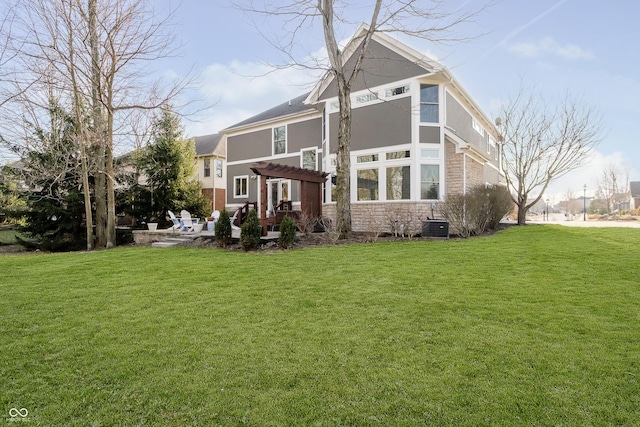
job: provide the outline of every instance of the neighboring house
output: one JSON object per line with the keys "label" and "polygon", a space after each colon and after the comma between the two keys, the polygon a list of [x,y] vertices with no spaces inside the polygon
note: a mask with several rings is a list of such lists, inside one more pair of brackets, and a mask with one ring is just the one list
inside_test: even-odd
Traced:
{"label": "neighboring house", "polygon": [[637,182],[630,182],[630,191],[631,195],[630,204],[630,208],[631,210],[638,209],[640,208],[640,181],[635,181]]}
{"label": "neighboring house", "polygon": [[[352,225],[355,231],[388,229],[395,218],[402,216],[416,223],[438,214],[438,205],[448,194],[463,193],[477,184],[504,184],[500,163],[498,130],[444,66],[385,34],[375,33],[363,64],[363,69],[352,89],[351,178]],[[323,215],[335,218],[335,200],[333,189],[335,180],[338,119],[337,85],[328,73],[312,91],[234,125],[223,131],[227,138],[227,206],[232,210],[247,202],[257,202],[271,210],[280,200],[291,200],[295,209],[301,205],[300,184],[294,180],[278,178],[267,180],[267,200],[261,200],[260,182],[263,178],[250,169],[258,162],[269,162],[293,167],[317,170],[330,174],[323,189]],[[347,69],[353,62],[353,39],[344,51]],[[366,30],[362,27],[354,40]]]}
{"label": "neighboring house", "polygon": [[628,213],[629,210],[633,209],[633,199],[630,191],[625,191],[627,192],[614,193],[612,197],[612,205],[613,212],[620,214],[624,213]]}
{"label": "neighboring house", "polygon": [[225,136],[219,133],[208,135],[195,137],[196,158],[197,162],[196,170],[195,174],[202,186],[202,194],[211,201],[211,210],[223,210],[226,204],[226,175],[225,171],[226,149]]}

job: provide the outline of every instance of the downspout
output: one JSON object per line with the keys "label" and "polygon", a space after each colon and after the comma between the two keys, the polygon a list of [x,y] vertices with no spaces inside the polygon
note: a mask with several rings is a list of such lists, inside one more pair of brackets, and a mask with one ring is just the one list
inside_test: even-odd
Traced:
{"label": "downspout", "polygon": [[216,175],[217,171],[216,170],[216,164],[217,156],[213,156],[213,160],[214,160],[213,164],[212,183],[212,214],[216,209],[216,186],[215,188]]}
{"label": "downspout", "polygon": [[467,156],[466,153],[462,153],[463,155],[463,194],[467,195],[467,173],[466,160]]}

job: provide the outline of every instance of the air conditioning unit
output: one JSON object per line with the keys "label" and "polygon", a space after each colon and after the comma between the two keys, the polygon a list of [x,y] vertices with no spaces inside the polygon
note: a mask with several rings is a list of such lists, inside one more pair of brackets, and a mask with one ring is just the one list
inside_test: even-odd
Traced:
{"label": "air conditioning unit", "polygon": [[449,222],[442,220],[428,220],[422,222],[422,237],[449,238]]}

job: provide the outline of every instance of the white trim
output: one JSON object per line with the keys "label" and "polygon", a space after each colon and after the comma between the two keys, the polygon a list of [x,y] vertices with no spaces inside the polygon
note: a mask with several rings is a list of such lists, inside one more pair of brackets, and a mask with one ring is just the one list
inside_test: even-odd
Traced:
{"label": "white trim", "polygon": [[290,159],[299,158],[299,153],[286,153],[279,155],[267,156],[252,158],[245,159],[231,162],[227,162],[227,166],[233,166],[247,164],[256,163],[262,161],[267,161],[271,162],[280,159]]}
{"label": "white trim", "polygon": [[304,153],[306,152],[313,151],[315,154],[315,165],[313,170],[318,170],[318,148],[316,147],[306,147],[308,148],[304,148],[300,149],[300,167],[304,169]]}
{"label": "white trim", "polygon": [[272,195],[271,190],[271,185],[276,183],[277,187],[278,199],[282,199],[282,190],[283,184],[286,184],[288,193],[287,194],[287,200],[292,201],[292,185],[290,179],[276,178],[266,179],[267,189],[267,196],[266,205],[267,211],[275,207],[280,200],[275,201],[271,200],[271,204],[268,202]]}
{"label": "white trim", "polygon": [[[443,89],[443,85],[438,83],[433,83],[419,82],[418,98],[419,106],[418,111],[419,121],[421,125],[440,125],[444,117],[442,105],[442,100],[444,97]],[[437,121],[433,122],[429,121],[422,122],[422,104],[427,105],[436,105],[438,109],[437,114]],[[436,86],[438,98],[436,103],[426,101],[423,103],[421,96],[422,90],[422,86]]]}
{"label": "white trim", "polygon": [[475,118],[473,114],[470,113],[472,121],[472,128],[479,134],[484,138],[486,138],[487,133],[481,123],[480,124],[476,118]]}
{"label": "white trim", "polygon": [[[247,175],[239,175],[233,177],[233,198],[248,198],[249,190],[249,176]],[[247,193],[238,195],[236,189],[237,191],[237,180],[242,180],[242,179],[246,180],[246,192]]]}
{"label": "white trim", "polygon": [[[389,36],[381,32],[375,32],[372,37],[371,40],[384,46],[404,57],[408,60],[425,69],[425,71],[431,70],[432,73],[439,72],[446,69],[438,62],[434,59]],[[352,37],[343,50],[342,58],[342,63],[345,64],[355,52],[363,37],[369,29],[368,24],[362,24]],[[327,72],[317,83],[304,102],[306,104],[312,104],[319,101],[319,96],[323,93],[333,80],[331,73]]]}
{"label": "white trim", "polygon": [[303,112],[285,115],[237,127],[233,127],[223,130],[224,134],[226,138],[244,135],[248,133],[271,129],[278,126],[304,122],[318,118],[321,118],[321,112],[314,108]]}
{"label": "white trim", "polygon": [[[429,201],[436,201],[443,200],[444,166],[439,162],[435,162],[421,161],[418,166],[418,175],[417,179],[418,187],[418,196],[417,200],[422,202]],[[434,166],[438,167],[438,187],[437,185],[438,197],[435,199],[423,199],[421,194],[422,188],[422,174],[421,170],[423,165],[426,166]]]}
{"label": "white trim", "polygon": [[[281,125],[273,126],[272,129],[271,133],[272,139],[271,146],[272,150],[272,156],[275,156],[284,155],[288,153],[288,124],[285,124]],[[276,129],[280,129],[278,128],[284,128],[284,152],[280,153],[275,153],[275,145],[276,141],[275,137]]]}

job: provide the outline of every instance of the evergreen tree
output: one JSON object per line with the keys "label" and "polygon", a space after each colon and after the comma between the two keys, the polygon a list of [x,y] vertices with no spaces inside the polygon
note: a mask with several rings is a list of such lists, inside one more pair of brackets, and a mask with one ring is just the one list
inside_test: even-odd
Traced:
{"label": "evergreen tree", "polygon": [[170,210],[178,212],[183,209],[187,210],[194,216],[201,217],[206,216],[209,203],[201,193],[201,187],[199,182],[193,180],[195,169],[195,144],[193,140],[185,140],[183,136],[183,130],[179,117],[172,112],[170,108],[166,107],[153,120],[151,141],[142,154],[140,161],[141,170],[146,174],[151,197],[151,204],[147,220],[157,222],[162,226],[167,223],[166,219],[167,211]]}
{"label": "evergreen tree", "polygon": [[246,222],[242,225],[241,230],[240,242],[243,247],[246,251],[257,249],[260,244],[262,233],[262,227],[259,221],[256,210],[252,209],[249,213]]}
{"label": "evergreen tree", "polygon": [[11,170],[13,174],[26,185],[27,208],[19,214],[26,218],[26,223],[20,230],[35,241],[28,243],[47,250],[77,250],[86,246],[86,240],[84,218],[84,205],[79,164],[80,160],[76,142],[76,128],[74,120],[55,100],[51,100],[49,108],[50,129],[45,129],[35,124],[30,124],[32,131],[29,143],[24,146],[29,147],[20,152],[21,164]]}
{"label": "evergreen tree", "polygon": [[225,248],[231,243],[232,235],[232,229],[230,221],[230,217],[226,209],[223,209],[218,220],[215,224],[215,238],[217,243],[219,247]]}

